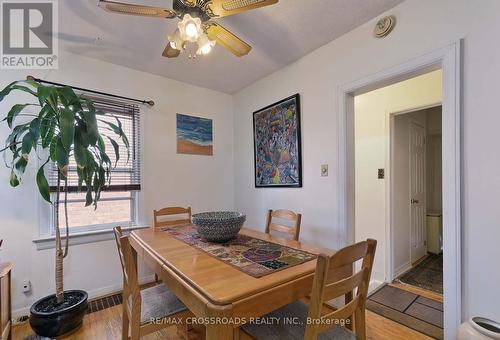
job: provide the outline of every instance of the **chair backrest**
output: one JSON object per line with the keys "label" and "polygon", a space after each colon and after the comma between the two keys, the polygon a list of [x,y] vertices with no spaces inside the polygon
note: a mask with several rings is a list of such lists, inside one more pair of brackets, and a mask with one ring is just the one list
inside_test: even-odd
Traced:
{"label": "chair backrest", "polygon": [[[178,225],[191,224],[191,207],[184,208],[182,207],[167,207],[159,210],[154,210],[154,228],[159,228]],[[176,217],[172,219],[161,219],[167,217],[172,217],[172,216]],[[184,215],[182,217],[176,215]]]}
{"label": "chair backrest", "polygon": [[[348,319],[350,323],[354,314],[354,319],[355,333],[358,339],[362,340],[366,340],[365,317],[365,309],[369,283],[377,244],[376,240],[369,239],[343,248],[330,257],[326,255],[319,255],[317,262],[308,315],[309,320],[318,320],[315,322],[310,322],[306,328],[305,339],[316,339],[319,333],[340,324],[340,325]],[[340,296],[345,296],[350,298],[345,305],[335,311],[322,315],[322,309],[324,303]],[[358,260],[362,260],[361,269],[350,276],[339,281],[334,280],[335,273],[341,271],[347,267],[354,269],[354,265]],[[355,289],[354,299],[352,294]]]}
{"label": "chair backrest", "polygon": [[[294,240],[298,241],[299,237],[301,221],[301,214],[299,214],[289,210],[282,210],[269,210],[268,212],[265,232],[269,234],[274,230],[279,232],[284,233],[291,235]],[[277,219],[287,220],[292,222],[292,226],[287,226],[273,222],[273,218],[279,218]]]}
{"label": "chair backrest", "polygon": [[141,303],[140,290],[137,273],[137,263],[136,258],[132,254],[132,248],[129,241],[128,236],[123,235],[121,227],[114,227],[114,233],[122,269],[124,282],[123,283],[123,303],[131,308],[130,303],[134,305],[140,306]]}

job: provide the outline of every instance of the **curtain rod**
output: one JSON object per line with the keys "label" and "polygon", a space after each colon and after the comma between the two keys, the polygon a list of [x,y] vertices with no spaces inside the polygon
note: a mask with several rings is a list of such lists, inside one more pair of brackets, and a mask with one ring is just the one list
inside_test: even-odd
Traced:
{"label": "curtain rod", "polygon": [[59,83],[48,81],[33,77],[34,76],[27,76],[27,80],[37,81],[36,82],[49,84],[59,86],[67,86],[77,90],[95,94],[108,96],[111,97],[123,99],[144,104],[151,106],[151,107],[155,105],[155,102],[152,100],[142,100],[116,95],[98,91],[86,89]]}

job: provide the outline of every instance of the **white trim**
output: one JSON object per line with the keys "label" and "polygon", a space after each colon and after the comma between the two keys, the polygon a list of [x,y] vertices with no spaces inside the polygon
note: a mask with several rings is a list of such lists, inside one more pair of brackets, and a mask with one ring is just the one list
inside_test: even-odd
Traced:
{"label": "white trim", "polygon": [[[87,232],[70,233],[69,238],[69,245],[83,244],[103,241],[110,240],[114,238],[113,229],[100,229],[102,230],[86,231]],[[50,249],[55,248],[55,236],[51,236],[45,237],[41,237],[33,240],[32,242],[36,244],[38,250]],[[148,226],[133,226],[129,227],[122,228],[124,232],[133,230],[150,228]],[[65,233],[60,237],[64,238],[66,234]]]}
{"label": "white trim", "polygon": [[410,261],[407,262],[397,268],[394,269],[392,279],[390,279],[390,282],[397,278],[412,268]]}
{"label": "white trim", "polygon": [[337,89],[339,129],[338,134],[339,138],[338,151],[339,158],[338,213],[339,218],[338,222],[340,234],[344,236],[343,240],[339,240],[340,246],[354,242],[354,169],[354,145],[352,136],[354,132],[354,109],[353,104],[354,96],[426,73],[436,69],[443,68],[443,90],[442,111],[443,127],[442,131],[443,141],[443,173],[447,175],[443,177],[443,228],[444,262],[444,333],[446,339],[454,339],[462,319],[461,301],[462,297],[461,286],[461,145],[461,41],[456,41],[444,47],[417,57],[409,61],[367,77],[342,86]]}

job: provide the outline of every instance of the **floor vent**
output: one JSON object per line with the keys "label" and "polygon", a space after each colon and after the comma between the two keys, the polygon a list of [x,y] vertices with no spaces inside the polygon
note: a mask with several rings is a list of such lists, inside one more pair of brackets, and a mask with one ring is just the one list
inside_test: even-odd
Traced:
{"label": "floor vent", "polygon": [[111,295],[89,301],[88,306],[87,314],[95,312],[112,307],[118,305],[122,304],[122,294],[120,293],[119,293]]}

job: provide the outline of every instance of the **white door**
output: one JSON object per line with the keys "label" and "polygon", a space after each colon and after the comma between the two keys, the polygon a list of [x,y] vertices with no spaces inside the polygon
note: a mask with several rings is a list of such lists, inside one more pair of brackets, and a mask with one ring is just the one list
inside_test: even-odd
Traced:
{"label": "white door", "polygon": [[410,132],[409,136],[410,140],[410,214],[410,250],[411,262],[413,263],[426,255],[427,251],[426,240],[426,206],[425,201],[426,197],[425,166],[425,128],[411,121],[410,126]]}

